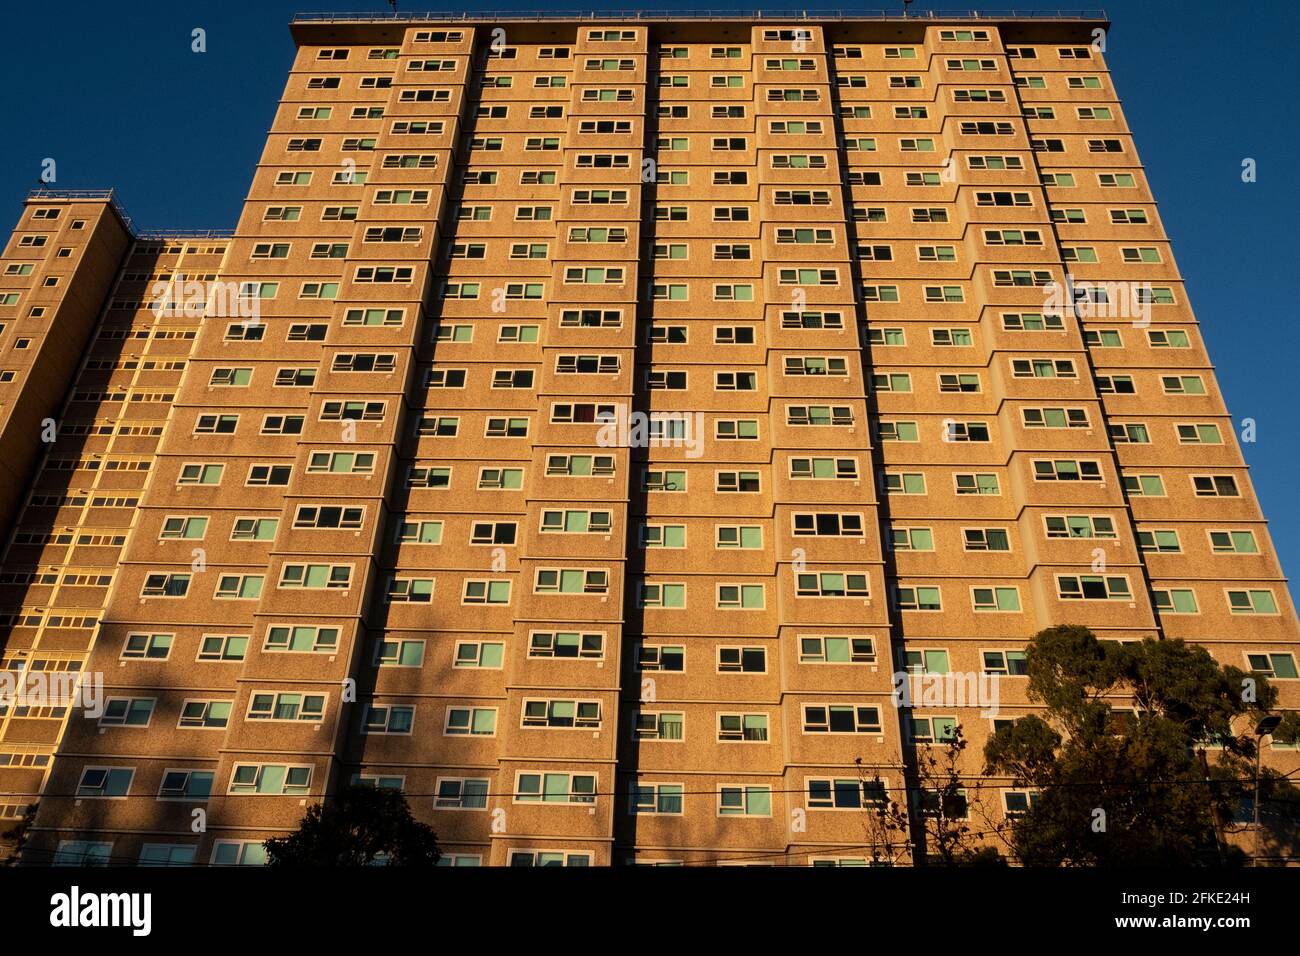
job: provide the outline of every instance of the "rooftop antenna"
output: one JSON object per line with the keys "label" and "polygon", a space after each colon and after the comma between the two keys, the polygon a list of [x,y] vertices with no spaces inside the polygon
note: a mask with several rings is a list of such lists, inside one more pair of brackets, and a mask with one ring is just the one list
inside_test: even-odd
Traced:
{"label": "rooftop antenna", "polygon": [[[397,0],[388,0],[389,4],[393,12],[396,16],[398,9],[397,4]],[[910,3],[910,0],[906,1]]]}
{"label": "rooftop antenna", "polygon": [[[903,0],[903,16],[906,17],[908,16],[908,8],[913,1],[914,0]],[[392,1],[395,2],[395,0]]]}

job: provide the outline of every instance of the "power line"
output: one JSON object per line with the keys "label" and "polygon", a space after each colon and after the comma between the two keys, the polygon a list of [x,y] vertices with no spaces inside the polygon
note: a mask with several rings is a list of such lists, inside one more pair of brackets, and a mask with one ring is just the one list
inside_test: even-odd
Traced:
{"label": "power line", "polygon": [[[263,797],[286,796],[326,799],[336,798],[341,791],[312,791],[297,793],[214,793],[202,798],[167,797],[145,794],[125,794],[118,796],[103,796],[73,792],[47,792],[31,792],[13,791],[0,793],[0,801],[15,797],[45,797],[69,799],[102,800],[146,799],[178,803],[200,803],[223,797]],[[1236,784],[1253,786],[1253,780],[1243,778],[1219,780],[1123,781],[1092,780],[1086,781],[1054,781],[1045,789],[1079,788],[1110,789],[1163,789],[1212,787],[1222,788]],[[1013,789],[1039,789],[1027,782],[1022,784],[975,775],[944,775],[944,781],[979,784],[987,790]],[[582,796],[601,797],[633,796],[638,788],[585,791]],[[474,796],[515,798],[532,794],[513,791],[488,790]],[[770,795],[809,794],[809,788],[770,788],[766,789]],[[928,788],[903,785],[890,786],[881,781],[883,791],[906,793]],[[678,791],[675,795],[717,795],[723,785],[715,789]],[[405,797],[439,797],[445,794],[397,789]],[[735,787],[749,787],[762,785],[737,781]],[[1299,769],[1280,776],[1285,779],[1300,773]],[[478,778],[459,776],[453,779],[464,781]],[[1279,802],[1291,802],[1292,798],[1276,797]],[[813,779],[838,779],[833,775]],[[867,778],[865,782],[872,783],[881,778]],[[654,773],[671,774],[671,770]]]}

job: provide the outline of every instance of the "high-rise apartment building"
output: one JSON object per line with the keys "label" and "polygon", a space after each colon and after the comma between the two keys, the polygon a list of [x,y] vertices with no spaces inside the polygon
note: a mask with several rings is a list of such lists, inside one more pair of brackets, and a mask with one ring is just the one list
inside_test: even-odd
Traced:
{"label": "high-rise apartment building", "polygon": [[[109,196],[44,192],[30,196],[0,267],[0,433],[9,533],[0,581],[9,672],[103,679],[103,708],[9,706],[0,717],[0,802],[11,823],[40,797],[24,854],[29,861],[258,863],[263,839],[293,830],[307,805],[353,780],[400,787],[456,865],[857,862],[885,854],[862,813],[886,796],[925,813],[930,797],[908,793],[914,755],[961,724],[972,762],[997,721],[1025,714],[1025,640],[1049,624],[1083,623],[1105,639],[1188,638],[1226,662],[1278,678],[1287,706],[1298,706],[1296,615],[1103,54],[1105,19],[707,19],[433,21],[318,17],[292,23],[298,54],[233,236],[137,235]],[[1000,708],[892,705],[897,672],[999,674]],[[1023,809],[1030,795],[998,789],[997,817]],[[1294,772],[1298,753],[1274,746],[1264,759]]]}

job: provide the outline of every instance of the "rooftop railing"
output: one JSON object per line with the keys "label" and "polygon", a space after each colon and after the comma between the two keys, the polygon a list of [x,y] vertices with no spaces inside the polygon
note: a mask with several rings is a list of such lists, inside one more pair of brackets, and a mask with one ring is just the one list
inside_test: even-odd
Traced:
{"label": "rooftop railing", "polygon": [[40,187],[29,191],[27,199],[31,201],[84,200],[106,200],[121,218],[129,230],[134,234],[135,228],[133,221],[122,206],[113,189],[59,189]]}
{"label": "rooftop railing", "polygon": [[234,237],[236,230],[227,228],[213,228],[209,229],[162,229],[144,230],[136,233],[136,238],[141,241],[151,241],[185,239],[230,239]]}
{"label": "rooftop railing", "polygon": [[1071,21],[1108,19],[1105,9],[1065,10],[915,10],[761,10],[749,11],[727,10],[677,10],[651,11],[635,9],[629,10],[530,11],[471,11],[451,10],[420,13],[400,12],[385,14],[371,11],[355,13],[302,13],[294,16],[292,23],[403,22],[545,21],[550,20],[605,21],[737,20],[787,21],[936,20],[950,21],[1043,20]]}
{"label": "rooftop railing", "polygon": [[206,239],[228,239],[234,237],[235,229],[227,228],[193,229],[158,229],[146,230],[138,229],[121,204],[114,189],[59,189],[39,187],[30,191],[27,197],[29,201],[88,200],[107,201],[122,219],[130,232],[137,240]]}

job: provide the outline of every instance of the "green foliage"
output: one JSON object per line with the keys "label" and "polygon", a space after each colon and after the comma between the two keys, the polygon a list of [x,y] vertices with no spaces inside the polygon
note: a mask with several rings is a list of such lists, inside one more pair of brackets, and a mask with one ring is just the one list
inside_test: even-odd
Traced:
{"label": "green foliage", "polygon": [[311,805],[294,834],[265,841],[269,866],[357,867],[384,863],[397,866],[433,866],[441,856],[433,829],[414,819],[403,795],[398,790],[355,786],[344,789],[328,803]]}
{"label": "green foliage", "polygon": [[[1204,648],[1177,640],[1148,640],[1127,644],[1098,640],[1086,627],[1060,626],[1039,632],[1026,650],[1030,698],[1044,705],[1044,714],[1023,717],[998,731],[985,745],[985,774],[1006,775],[1040,794],[1028,812],[1011,822],[1007,836],[1012,851],[1025,865],[1186,865],[1242,862],[1242,853],[1225,845],[1216,831],[1216,814],[1221,831],[1254,786],[1255,723],[1276,701],[1277,693],[1263,677],[1218,664]],[[1265,793],[1281,805],[1276,824],[1295,833],[1295,787],[1271,771]],[[1214,764],[1206,757],[1207,744],[1217,748]],[[1300,729],[1292,714],[1286,727]]]}

